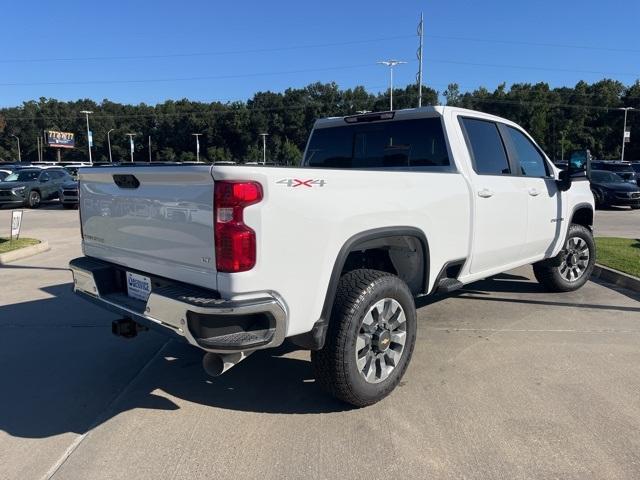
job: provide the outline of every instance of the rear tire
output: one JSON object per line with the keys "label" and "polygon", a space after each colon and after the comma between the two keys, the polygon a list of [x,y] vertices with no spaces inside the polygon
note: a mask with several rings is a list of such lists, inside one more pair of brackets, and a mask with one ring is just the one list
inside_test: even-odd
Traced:
{"label": "rear tire", "polygon": [[32,190],[29,194],[27,201],[27,206],[32,209],[35,209],[39,207],[41,203],[41,197],[39,192],[34,190]]}
{"label": "rear tire", "polygon": [[538,282],[553,292],[563,292],[574,291],[582,287],[590,277],[594,267],[596,256],[596,250],[592,232],[582,225],[572,224],[569,228],[563,249],[556,257],[539,262],[533,265],[534,275]]}
{"label": "rear tire", "polygon": [[377,270],[362,269],[349,272],[340,279],[324,346],[322,350],[310,352],[316,379],[320,386],[337,398],[358,407],[374,404],[391,393],[401,380],[409,364],[415,346],[417,317],[413,297],[406,284],[394,275]]}

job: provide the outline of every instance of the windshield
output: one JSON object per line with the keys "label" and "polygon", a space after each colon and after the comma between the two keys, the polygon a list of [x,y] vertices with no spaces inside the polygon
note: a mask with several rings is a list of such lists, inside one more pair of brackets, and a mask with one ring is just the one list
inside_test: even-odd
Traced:
{"label": "windshield", "polygon": [[591,171],[591,180],[595,182],[602,183],[624,183],[624,179],[615,173],[606,171]]}
{"label": "windshield", "polygon": [[304,163],[312,167],[337,168],[381,168],[404,167],[446,167],[450,165],[447,149],[440,118],[425,118],[421,119],[374,123],[362,123],[332,127],[314,129],[307,151]]}
{"label": "windshield", "polygon": [[40,171],[20,171],[10,175],[6,177],[4,181],[7,182],[15,181],[24,182],[37,180],[40,174]]}

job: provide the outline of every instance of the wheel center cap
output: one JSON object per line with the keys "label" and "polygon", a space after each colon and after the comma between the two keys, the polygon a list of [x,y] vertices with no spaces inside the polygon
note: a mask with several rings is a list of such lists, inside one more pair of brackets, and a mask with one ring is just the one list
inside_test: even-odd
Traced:
{"label": "wheel center cap", "polygon": [[570,255],[569,256],[567,260],[570,266],[573,266],[577,265],[578,261],[577,255],[574,253]]}
{"label": "wheel center cap", "polygon": [[386,351],[389,347],[391,341],[391,337],[390,332],[386,330],[383,330],[378,332],[373,335],[373,342],[374,346],[377,351],[382,352]]}

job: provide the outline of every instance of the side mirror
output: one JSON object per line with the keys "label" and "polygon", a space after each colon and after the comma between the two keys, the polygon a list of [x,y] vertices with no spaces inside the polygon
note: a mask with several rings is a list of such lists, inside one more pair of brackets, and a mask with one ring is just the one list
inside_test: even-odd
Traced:
{"label": "side mirror", "polygon": [[40,179],[40,183],[45,183],[49,181],[51,179],[47,176],[42,176]]}
{"label": "side mirror", "polygon": [[568,162],[568,169],[573,177],[582,176],[587,175],[585,176],[590,177],[591,164],[592,160],[592,156],[589,149],[585,149],[572,152],[570,158]]}
{"label": "side mirror", "polygon": [[559,178],[557,181],[558,187],[560,191],[567,191],[571,186],[573,180],[580,177],[589,179],[590,177],[592,157],[590,151],[587,149],[572,152],[569,159],[567,169],[560,172]]}
{"label": "side mirror", "polygon": [[559,172],[559,177],[556,182],[559,190],[564,192],[570,189],[572,182],[571,169],[570,165],[567,170],[563,170]]}

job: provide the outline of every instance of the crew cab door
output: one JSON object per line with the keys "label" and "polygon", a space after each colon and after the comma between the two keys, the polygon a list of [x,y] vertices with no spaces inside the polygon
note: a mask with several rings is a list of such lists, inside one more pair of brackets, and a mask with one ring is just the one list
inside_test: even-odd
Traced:
{"label": "crew cab door", "polygon": [[519,180],[527,191],[528,201],[528,215],[526,241],[523,251],[523,258],[527,259],[545,254],[550,255],[561,231],[562,211],[561,194],[551,173],[552,171],[539,148],[521,131],[511,126],[501,125],[500,129],[509,154],[517,165]]}
{"label": "crew cab door", "polygon": [[528,207],[528,195],[522,183],[513,173],[513,166],[510,162],[497,123],[476,118],[461,117],[461,123],[472,161],[473,170],[470,176],[472,187],[474,207],[473,232],[470,272],[477,273],[494,269],[521,260],[526,239]]}

